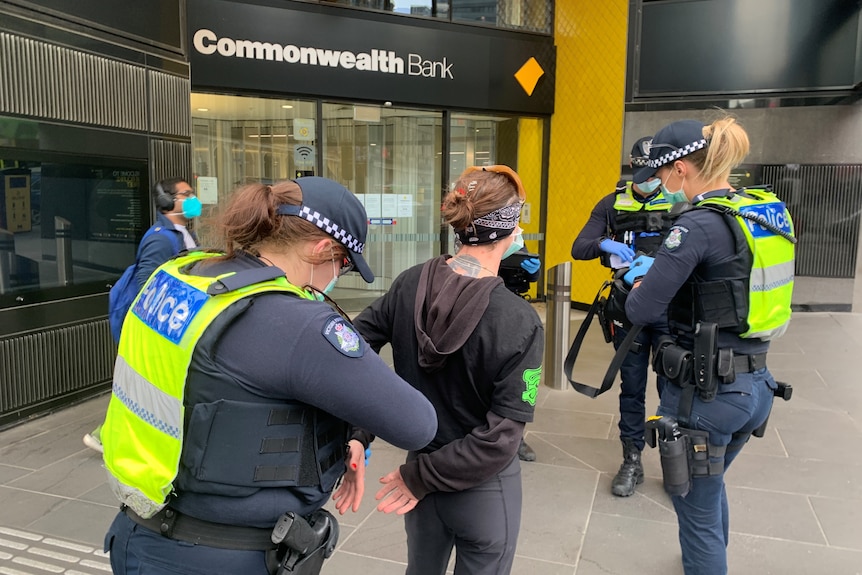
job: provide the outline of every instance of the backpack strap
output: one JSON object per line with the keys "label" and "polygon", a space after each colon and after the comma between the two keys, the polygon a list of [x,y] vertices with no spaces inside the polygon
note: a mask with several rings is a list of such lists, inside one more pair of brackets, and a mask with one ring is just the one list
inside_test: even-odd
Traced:
{"label": "backpack strap", "polygon": [[180,246],[178,243],[178,239],[174,230],[169,229],[162,226],[158,226],[152,229],[157,233],[162,233],[170,238],[172,244],[174,248],[174,253],[177,254],[181,252],[184,246]]}
{"label": "backpack strap", "polygon": [[178,238],[176,237],[175,230],[168,229],[163,226],[151,226],[145,233],[138,246],[135,259],[136,263],[140,259],[141,249],[146,239],[151,235],[156,233],[160,233],[165,235],[169,238],[174,249],[174,255],[178,254],[182,251],[181,247],[178,243]]}

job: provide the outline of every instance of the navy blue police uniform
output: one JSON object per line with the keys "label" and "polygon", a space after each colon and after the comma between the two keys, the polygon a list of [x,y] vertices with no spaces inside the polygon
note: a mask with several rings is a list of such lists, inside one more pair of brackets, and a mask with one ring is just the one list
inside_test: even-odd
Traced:
{"label": "navy blue police uniform", "polygon": [[[187,422],[180,468],[168,501],[169,517],[189,517],[212,534],[227,527],[253,539],[258,532],[266,539],[281,515],[291,511],[304,517],[322,508],[344,469],[344,448],[349,423],[404,449],[420,449],[436,434],[436,416],[430,403],[392,371],[368,346],[348,322],[327,304],[280,292],[266,292],[236,301],[210,323],[193,351],[187,375],[184,402]],[[117,515],[106,536],[105,549],[110,552],[114,573],[150,573],[157,575],[185,573],[268,574],[264,550],[232,547],[231,540],[221,547],[175,539],[147,527],[123,511]],[[289,406],[292,414],[302,414],[303,446],[314,446],[313,452],[302,452],[301,457],[314,457],[330,444],[337,447],[311,465],[314,477],[301,477],[308,466],[299,464],[299,477],[289,478],[276,468],[271,476],[257,478],[258,449],[242,449],[240,437],[273,423],[245,416],[257,405]],[[240,251],[233,259],[194,267],[188,272],[207,277],[265,267],[260,259]],[[254,486],[234,479],[239,476],[255,475]]]}
{"label": "navy blue police uniform", "polygon": [[[710,446],[727,447],[723,458],[710,457],[710,463],[718,465],[722,472],[692,479],[690,491],[684,496],[671,496],[679,521],[679,537],[683,554],[685,574],[723,574],[727,572],[726,551],[729,530],[728,507],[724,484],[724,474],[752,432],[765,422],[771,407],[776,383],[766,368],[764,364],[748,372],[737,368],[735,382],[719,385],[715,399],[706,403],[696,392],[691,399],[687,397],[681,403],[691,403],[688,427],[708,432]],[[670,230],[649,272],[627,298],[626,307],[627,316],[634,324],[646,324],[661,320],[664,310],[668,308],[669,321],[678,345],[689,350],[693,349],[693,326],[687,321],[677,321],[676,317],[683,318],[688,310],[676,310],[672,302],[683,285],[710,277],[710,270],[725,269],[747,255],[740,252],[731,226],[738,225],[729,217],[704,208],[683,212]],[[732,349],[734,356],[760,357],[769,350],[769,341],[741,338],[734,330],[719,328],[717,336],[717,349]],[[658,415],[676,418],[680,412],[682,389],[670,382],[662,390]],[[702,194],[697,200],[725,196],[730,190],[718,190]]]}
{"label": "navy blue police uniform", "polygon": [[[668,334],[667,323],[664,315],[660,314],[646,325],[636,339],[637,345],[627,355],[620,367],[621,385],[619,401],[620,405],[620,420],[619,425],[620,437],[633,441],[639,452],[644,448],[645,397],[650,359],[650,350],[655,348],[660,337]],[[572,257],[577,260],[591,260],[604,255],[599,246],[604,239],[618,234],[617,211],[614,206],[618,194],[626,192],[626,182],[622,181],[617,184],[616,191],[602,198],[593,209],[587,222],[573,243],[571,251]],[[652,257],[660,244],[660,236],[644,236],[639,243],[635,237],[635,249]],[[617,324],[614,328],[614,348],[618,348],[627,335],[627,331]],[[645,197],[635,193],[631,194],[637,202],[645,204],[655,199],[659,191]],[[665,380],[660,377],[657,381],[660,394]],[[667,213],[661,212],[662,217],[667,218]],[[648,237],[651,243],[645,242]]]}

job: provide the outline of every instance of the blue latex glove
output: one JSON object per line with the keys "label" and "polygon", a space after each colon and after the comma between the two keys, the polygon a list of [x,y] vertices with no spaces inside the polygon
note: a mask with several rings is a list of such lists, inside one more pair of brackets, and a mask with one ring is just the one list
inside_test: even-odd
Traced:
{"label": "blue latex glove", "polygon": [[369,448],[366,448],[364,453],[365,457],[365,465],[367,468],[372,452],[370,447],[367,447]]}
{"label": "blue latex glove", "polygon": [[607,238],[600,243],[599,246],[600,250],[609,254],[618,256],[623,262],[631,262],[635,257],[635,253],[633,249],[624,243]]}
{"label": "blue latex glove", "polygon": [[539,258],[529,258],[522,261],[520,265],[524,270],[531,274],[532,274],[538,271],[541,265],[541,262]]}
{"label": "blue latex glove", "polygon": [[640,255],[635,258],[630,267],[628,272],[624,273],[623,280],[627,285],[632,286],[634,282],[643,277],[648,271],[653,264],[655,258],[644,255]]}

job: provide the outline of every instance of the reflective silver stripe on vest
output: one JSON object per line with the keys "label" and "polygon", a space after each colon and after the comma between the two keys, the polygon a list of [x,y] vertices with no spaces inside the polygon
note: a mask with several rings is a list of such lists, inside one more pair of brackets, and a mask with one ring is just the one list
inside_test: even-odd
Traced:
{"label": "reflective silver stripe on vest", "polygon": [[122,357],[118,356],[115,366],[113,386],[113,393],[126,407],[140,419],[173,438],[181,439],[181,406],[180,401],[163,392],[138,374]]}
{"label": "reflective silver stripe on vest", "polygon": [[764,292],[773,290],[779,288],[788,284],[794,280],[795,265],[794,261],[790,261],[762,268],[753,268],[750,277],[750,292]]}
{"label": "reflective silver stripe on vest", "polygon": [[753,332],[746,336],[746,338],[757,338],[763,341],[771,341],[772,339],[776,339],[784,335],[789,325],[789,321],[776,328],[760,332]]}

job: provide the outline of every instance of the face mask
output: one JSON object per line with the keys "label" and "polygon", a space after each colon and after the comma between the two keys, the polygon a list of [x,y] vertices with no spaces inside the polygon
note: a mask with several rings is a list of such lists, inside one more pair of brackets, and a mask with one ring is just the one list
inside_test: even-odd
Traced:
{"label": "face mask", "polygon": [[202,209],[202,203],[196,196],[192,196],[183,200],[182,207],[182,213],[185,218],[192,219],[201,215]]}
{"label": "face mask", "polygon": [[516,231],[514,236],[513,243],[507,248],[502,257],[504,260],[524,247],[524,242],[522,232],[521,230]]}
{"label": "face mask", "polygon": [[[329,295],[335,287],[340,276],[339,271],[336,265],[334,254],[330,246],[330,249],[332,256],[333,277],[325,287],[320,291],[322,294]],[[313,298],[319,301],[324,301],[324,298],[319,294],[312,291]],[[311,274],[309,280],[309,284],[313,287],[313,279],[314,267],[312,267]]]}
{"label": "face mask", "polygon": [[684,191],[684,185],[685,177],[683,177],[680,187],[677,191],[671,192],[664,184],[661,180],[658,180],[661,184],[662,193],[666,200],[671,204],[681,203],[689,201]]}
{"label": "face mask", "polygon": [[648,195],[652,194],[658,189],[661,184],[661,180],[657,178],[652,179],[636,185],[640,190]]}
{"label": "face mask", "polygon": [[332,291],[336,285],[338,279],[337,275],[336,277],[333,277],[331,281],[323,288],[322,292],[327,295],[329,295]]}

